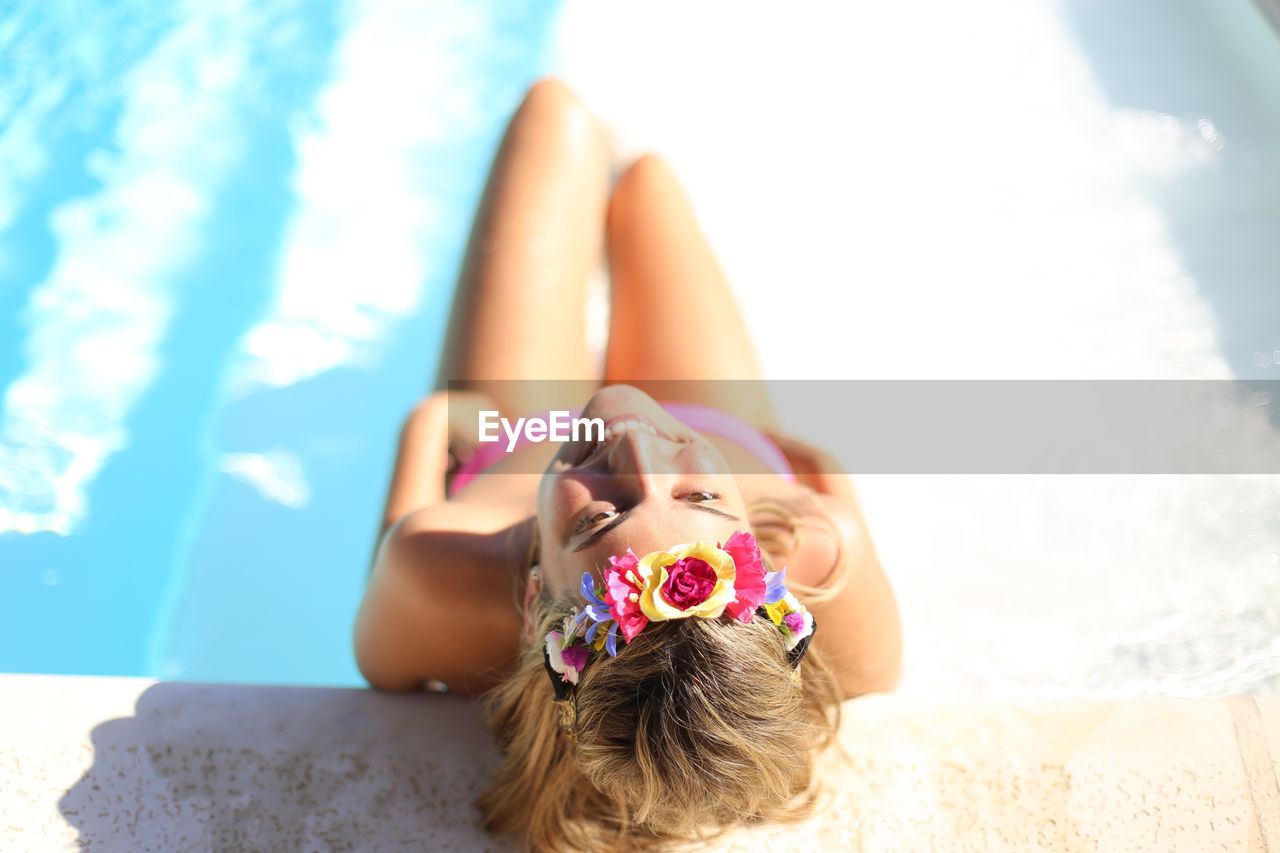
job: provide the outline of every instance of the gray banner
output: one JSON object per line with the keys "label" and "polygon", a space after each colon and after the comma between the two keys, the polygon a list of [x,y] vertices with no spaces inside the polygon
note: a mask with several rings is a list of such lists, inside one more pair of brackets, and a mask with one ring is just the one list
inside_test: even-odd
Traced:
{"label": "gray banner", "polygon": [[[1280,380],[788,380],[778,381],[632,382],[658,401],[706,402],[766,425],[768,433],[800,439],[837,458],[848,474],[1280,474]],[[558,409],[572,413],[585,404],[597,387],[587,382],[481,382],[468,387],[495,401],[496,410],[512,420]],[[461,407],[450,404],[450,417],[464,441],[479,442],[479,425],[473,402]],[[516,463],[516,453],[501,470],[526,474],[541,466]]]}

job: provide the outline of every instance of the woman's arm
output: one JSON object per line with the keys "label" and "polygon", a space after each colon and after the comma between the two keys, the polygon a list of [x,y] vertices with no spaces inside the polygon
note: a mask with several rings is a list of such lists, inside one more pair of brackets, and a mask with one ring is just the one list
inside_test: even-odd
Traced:
{"label": "woman's arm", "polygon": [[519,610],[512,604],[517,562],[510,555],[528,535],[511,508],[447,502],[445,485],[448,473],[473,450],[462,440],[480,409],[497,409],[491,398],[475,392],[436,392],[417,405],[404,422],[371,572],[355,625],[355,651],[359,669],[373,686],[390,690],[418,690],[426,678],[439,679],[460,692],[478,692],[492,682],[492,670],[500,669],[518,646]]}
{"label": "woman's arm", "polygon": [[[786,455],[801,485],[813,490],[818,510],[830,518],[836,528],[842,553],[842,578],[822,577],[796,578],[802,582],[817,587],[833,586],[837,591],[832,598],[812,604],[809,608],[821,627],[814,639],[832,665],[847,696],[895,690],[900,680],[902,660],[902,630],[896,598],[880,563],[850,478],[842,471],[834,457],[802,441],[785,436],[771,435]],[[828,567],[832,561],[819,559],[814,564]]]}
{"label": "woman's arm", "polygon": [[446,502],[413,511],[396,522],[382,539],[356,620],[354,635],[356,661],[361,672],[373,686],[388,690],[417,690],[427,678],[441,680],[455,692],[478,694],[494,684],[514,665],[522,628],[520,597],[523,565],[517,555],[527,544],[532,529],[526,520],[513,520],[509,511],[467,503]]}

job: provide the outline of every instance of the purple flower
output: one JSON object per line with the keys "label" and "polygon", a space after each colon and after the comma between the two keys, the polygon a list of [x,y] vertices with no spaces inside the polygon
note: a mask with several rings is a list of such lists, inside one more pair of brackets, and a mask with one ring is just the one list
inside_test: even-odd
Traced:
{"label": "purple flower", "polygon": [[596,591],[595,581],[590,572],[584,572],[581,579],[580,592],[587,603],[583,611],[584,615],[593,622],[588,631],[586,637],[588,643],[593,642],[601,624],[613,620],[613,614],[608,603],[604,601]]}
{"label": "purple flower", "polygon": [[603,605],[604,603],[599,597],[596,592],[596,587],[593,575],[589,572],[584,572],[581,578],[580,587],[580,591],[584,599],[590,604]]}
{"label": "purple flower", "polygon": [[799,635],[804,629],[805,625],[805,621],[803,613],[797,611],[793,611],[783,616],[783,622],[793,635]]}
{"label": "purple flower", "polygon": [[561,657],[565,665],[574,669],[579,672],[584,668],[588,658],[588,647],[584,645],[575,645],[562,650]]}
{"label": "purple flower", "polygon": [[584,572],[581,579],[580,591],[587,604],[585,610],[589,617],[596,622],[605,621],[612,618],[609,606],[596,592],[594,577],[588,572]]}
{"label": "purple flower", "polygon": [[786,568],[784,567],[781,571],[769,573],[765,576],[766,586],[766,595],[765,602],[768,604],[775,604],[782,600],[786,595],[788,591],[785,585],[785,580]]}

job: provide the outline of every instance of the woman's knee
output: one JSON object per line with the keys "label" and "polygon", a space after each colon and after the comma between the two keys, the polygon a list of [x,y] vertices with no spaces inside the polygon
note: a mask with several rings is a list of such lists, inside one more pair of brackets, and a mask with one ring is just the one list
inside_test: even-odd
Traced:
{"label": "woman's knee", "polygon": [[563,81],[555,77],[542,77],[530,85],[521,105],[533,109],[580,110],[586,110],[585,105],[574,91]]}
{"label": "woman's knee", "polygon": [[603,145],[603,133],[596,119],[578,95],[566,84],[557,78],[548,77],[540,79],[529,87],[512,123],[527,124],[563,135],[566,140],[585,145]]}
{"label": "woman's knee", "polygon": [[641,156],[626,169],[615,183],[610,200],[608,214],[610,225],[615,227],[626,220],[629,212],[643,207],[654,199],[662,196],[678,186],[670,168],[663,158],[653,153],[648,153]]}

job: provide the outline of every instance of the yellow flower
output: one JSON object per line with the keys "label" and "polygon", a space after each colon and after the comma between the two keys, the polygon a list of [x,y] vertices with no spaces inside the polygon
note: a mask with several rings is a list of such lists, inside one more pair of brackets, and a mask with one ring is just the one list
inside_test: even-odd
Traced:
{"label": "yellow flower", "polygon": [[801,605],[792,593],[787,593],[782,599],[777,602],[772,604],[766,603],[764,607],[771,621],[776,625],[781,625],[784,617],[789,613],[800,610]]}
{"label": "yellow flower", "polygon": [[642,612],[650,621],[661,621],[691,617],[714,618],[722,614],[726,605],[735,600],[734,582],[737,574],[731,555],[709,543],[689,543],[667,551],[655,551],[640,559],[640,566],[644,584],[639,595],[639,602]]}

